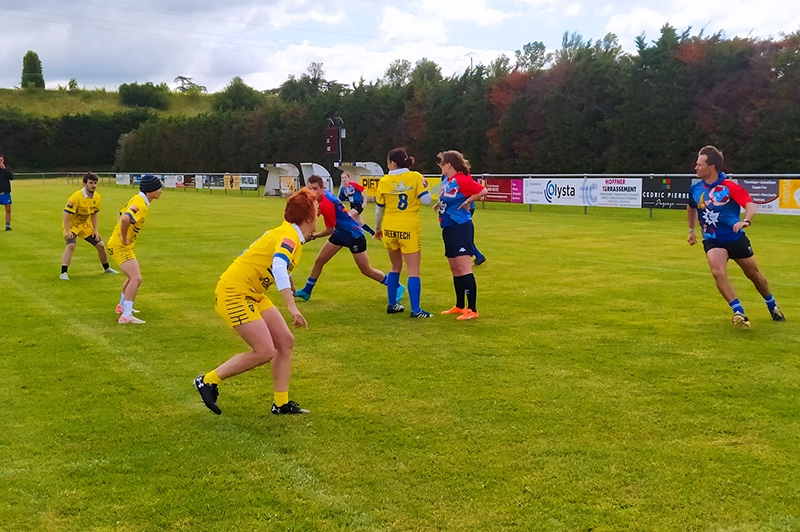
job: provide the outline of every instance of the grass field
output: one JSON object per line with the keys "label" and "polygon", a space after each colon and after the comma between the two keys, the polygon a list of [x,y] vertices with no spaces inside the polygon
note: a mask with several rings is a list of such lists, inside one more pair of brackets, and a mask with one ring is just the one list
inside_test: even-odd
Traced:
{"label": "grass field", "polygon": [[[190,381],[245,347],[212,309],[216,278],[242,249],[282,218],[281,199],[191,191],[166,191],[154,205],[137,247],[145,281],[136,302],[146,326],[118,326],[114,312],[122,277],[102,274],[93,249],[79,241],[68,282],[57,279],[63,243],[59,226],[62,206],[76,185],[41,180],[14,182],[14,231],[0,234],[0,529],[12,531],[318,531],[683,530],[748,531],[800,530],[800,218],[762,215],[748,231],[761,266],[788,321],[773,324],[758,294],[734,265],[729,270],[753,325],[748,332],[732,327],[728,306],[717,293],[700,248],[686,245],[685,212],[635,210],[534,207],[489,204],[476,215],[477,241],[489,261],[477,269],[480,319],[461,323],[446,315],[420,322],[385,313],[385,290],[360,275],[345,250],[327,266],[311,300],[299,304],[311,328],[297,331],[291,397],[313,413],[292,419],[269,414],[272,386],[267,367],[222,383],[219,418],[204,407]],[[452,284],[433,212],[424,211],[422,307],[436,313],[453,305]],[[103,185],[102,235],[109,237],[115,214],[135,190]],[[322,242],[309,242],[296,276],[301,286]],[[386,253],[372,240],[369,254],[377,268],[388,268]]]}

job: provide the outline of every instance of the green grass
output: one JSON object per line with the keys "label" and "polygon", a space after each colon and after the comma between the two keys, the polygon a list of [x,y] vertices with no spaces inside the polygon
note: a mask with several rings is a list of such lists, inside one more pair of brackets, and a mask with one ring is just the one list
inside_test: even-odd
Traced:
{"label": "green grass", "polygon": [[[0,88],[0,105],[6,107],[14,107],[30,115],[45,117],[58,117],[64,115],[89,114],[93,112],[100,112],[108,114],[125,111],[131,109],[119,103],[119,93],[100,90],[62,91],[56,90],[32,90],[4,89]],[[169,108],[163,111],[153,110],[157,114],[163,116],[193,116],[203,113],[208,113],[212,111],[211,95],[186,95],[172,92],[169,96]]]}
{"label": "green grass", "polygon": [[[579,209],[488,204],[476,216],[478,244],[489,260],[477,270],[481,319],[461,324],[448,315],[421,322],[385,313],[385,290],[359,274],[345,250],[327,266],[310,302],[299,304],[311,328],[297,331],[291,395],[313,413],[289,419],[270,415],[271,385],[268,368],[259,368],[221,385],[222,416],[213,416],[201,403],[190,381],[245,347],[214,313],[212,299],[217,277],[243,248],[281,219],[283,204],[280,199],[201,191],[166,191],[154,205],[137,247],[145,281],[136,302],[147,325],[118,327],[114,311],[122,278],[100,274],[94,250],[79,242],[67,282],[57,280],[63,243],[59,225],[62,206],[75,185],[42,180],[14,183],[14,231],[0,234],[0,376],[0,529],[17,531],[298,530],[472,530],[694,530],[759,531],[800,530],[800,360],[800,218],[760,215],[750,231],[760,265],[789,321],[773,324],[755,289],[733,264],[729,270],[753,324],[751,331],[736,330],[708,272],[701,249],[685,244],[685,213],[618,209]],[[423,216],[423,308],[437,313],[453,304],[452,283],[432,211]],[[135,190],[103,185],[102,235],[108,238],[116,212]],[[322,242],[309,243],[296,277],[301,285]],[[369,252],[375,267],[388,268],[386,253],[373,240]]]}

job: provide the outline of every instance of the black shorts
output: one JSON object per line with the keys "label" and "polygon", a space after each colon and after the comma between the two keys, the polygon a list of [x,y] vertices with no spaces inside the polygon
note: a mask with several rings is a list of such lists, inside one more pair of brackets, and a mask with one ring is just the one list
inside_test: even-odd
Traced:
{"label": "black shorts", "polygon": [[[84,240],[93,246],[97,246],[98,243],[102,242],[102,238],[97,238],[93,235],[89,235],[88,237],[84,238]],[[76,243],[77,238],[73,232],[73,237],[68,239],[66,237],[65,240],[66,244],[72,244]]]}
{"label": "black shorts", "polygon": [[363,233],[360,237],[354,237],[348,233],[334,231],[334,233],[329,237],[329,242],[334,245],[348,248],[352,254],[364,253],[367,249],[366,237]]}
{"label": "black shorts", "polygon": [[707,239],[703,240],[703,244],[706,254],[710,250],[716,248],[722,248],[727,250],[730,259],[742,259],[752,257],[754,254],[749,240],[747,236],[743,236],[736,241],[728,242],[718,242],[714,239]]}
{"label": "black shorts", "polygon": [[460,256],[470,256],[474,254],[473,246],[474,236],[474,226],[471,220],[463,224],[452,225],[442,228],[442,233],[445,249],[445,256],[449,258],[454,258]]}
{"label": "black shorts", "polygon": [[363,212],[363,205],[360,203],[351,202],[349,207],[353,210],[356,210],[359,215]]}

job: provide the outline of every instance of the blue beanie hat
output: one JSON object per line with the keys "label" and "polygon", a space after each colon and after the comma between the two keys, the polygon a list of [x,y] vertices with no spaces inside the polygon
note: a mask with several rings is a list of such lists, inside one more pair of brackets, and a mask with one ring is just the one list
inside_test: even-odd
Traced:
{"label": "blue beanie hat", "polygon": [[140,192],[147,193],[154,192],[162,188],[162,184],[160,179],[153,175],[147,174],[142,177],[140,185]]}

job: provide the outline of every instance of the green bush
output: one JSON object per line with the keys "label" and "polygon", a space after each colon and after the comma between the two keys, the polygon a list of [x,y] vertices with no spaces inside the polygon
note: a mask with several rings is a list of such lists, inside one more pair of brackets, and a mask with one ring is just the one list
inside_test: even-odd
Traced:
{"label": "green bush", "polygon": [[169,106],[169,102],[168,95],[170,91],[166,84],[154,85],[151,81],[140,85],[139,83],[122,84],[119,88],[120,102],[124,105],[130,107],[148,107],[161,110],[166,110]]}

